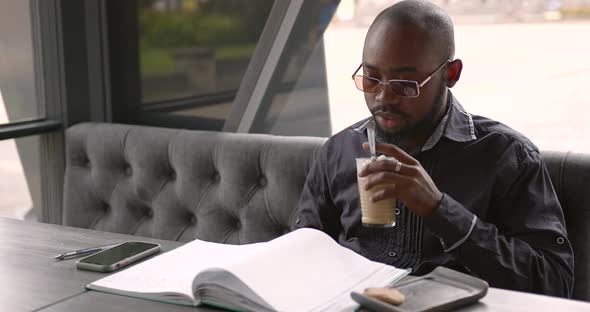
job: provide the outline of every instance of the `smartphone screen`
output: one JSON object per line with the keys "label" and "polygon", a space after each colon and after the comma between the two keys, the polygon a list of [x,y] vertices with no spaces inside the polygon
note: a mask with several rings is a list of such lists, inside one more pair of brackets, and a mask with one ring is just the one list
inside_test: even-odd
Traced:
{"label": "smartphone screen", "polygon": [[154,248],[158,248],[159,244],[140,242],[127,242],[109,249],[87,257],[79,261],[102,266],[109,266],[117,263],[123,260],[131,257]]}

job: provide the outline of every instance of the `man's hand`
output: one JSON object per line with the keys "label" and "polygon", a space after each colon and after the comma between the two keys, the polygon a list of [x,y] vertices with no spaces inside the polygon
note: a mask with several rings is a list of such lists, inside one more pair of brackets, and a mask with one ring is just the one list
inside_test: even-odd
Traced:
{"label": "man's hand", "polygon": [[[409,209],[419,216],[429,216],[434,212],[441,200],[443,195],[438,189],[428,174],[420,164],[420,163],[401,149],[394,145],[377,143],[376,148],[377,152],[394,158],[401,162],[386,160],[379,160],[369,164],[359,173],[359,177],[369,176],[366,186],[367,190],[377,185],[384,184],[386,187],[375,193],[371,200],[373,203],[388,198],[397,198],[403,201]],[[364,142],[363,148],[369,151],[369,144]]]}

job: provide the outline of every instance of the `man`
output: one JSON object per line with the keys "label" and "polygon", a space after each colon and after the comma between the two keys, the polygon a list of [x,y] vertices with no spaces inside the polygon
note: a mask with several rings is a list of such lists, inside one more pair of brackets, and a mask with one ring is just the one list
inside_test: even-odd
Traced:
{"label": "man", "polygon": [[566,235],[563,214],[539,150],[524,136],[502,124],[486,118],[468,114],[448,90],[460,79],[462,61],[454,58],[454,30],[449,15],[428,1],[409,0],[397,3],[379,14],[369,29],[365,40],[362,63],[354,76],[357,87],[364,92],[367,105],[375,120],[379,153],[394,157],[399,161],[379,160],[368,165],[358,176],[368,177],[367,189],[380,185],[387,185],[371,199],[377,201],[387,198],[398,198],[396,226],[391,228],[362,227],[355,158],[368,156],[366,127],[369,119],[365,119],[335,135],[327,141],[308,176],[300,201],[298,213],[293,220],[292,228],[311,227],[325,231],[341,244],[373,260],[412,270],[413,274],[422,275],[439,266],[445,266],[485,279],[491,286],[567,297],[571,295],[573,284],[573,252]]}

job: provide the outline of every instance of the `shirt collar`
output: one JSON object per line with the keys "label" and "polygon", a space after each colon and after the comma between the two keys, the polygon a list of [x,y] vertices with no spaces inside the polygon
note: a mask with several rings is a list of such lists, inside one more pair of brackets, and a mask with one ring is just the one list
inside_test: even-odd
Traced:
{"label": "shirt collar", "polygon": [[[430,149],[436,145],[443,136],[449,139],[459,142],[467,142],[477,139],[475,132],[473,120],[471,114],[467,113],[455,97],[454,97],[449,90],[447,103],[449,104],[449,108],[443,118],[439,123],[432,134],[420,150],[425,151]],[[366,119],[360,123],[360,125],[352,129],[363,134],[366,131],[367,125],[370,119]]]}

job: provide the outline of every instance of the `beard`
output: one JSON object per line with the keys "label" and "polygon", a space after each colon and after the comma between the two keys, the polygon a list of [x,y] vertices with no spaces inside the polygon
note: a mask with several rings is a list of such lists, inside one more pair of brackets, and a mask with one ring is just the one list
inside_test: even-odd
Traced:
{"label": "beard", "polygon": [[[407,141],[411,140],[417,136],[421,135],[435,127],[438,121],[439,113],[443,104],[443,98],[446,87],[446,81],[441,80],[430,112],[421,119],[405,128],[403,128],[395,132],[388,132],[384,130],[378,122],[375,122],[375,134],[377,142],[392,144],[398,146]],[[377,106],[372,112],[373,118],[376,118],[375,113],[377,111],[391,111],[403,116],[403,113],[381,106]]]}

